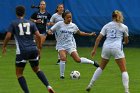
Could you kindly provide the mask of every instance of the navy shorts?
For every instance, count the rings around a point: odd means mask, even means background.
[[[19,53],[21,54],[17,54],[16,57],[16,64],[15,62],[16,67],[25,67],[25,66],[28,60],[32,68],[33,67],[38,66],[39,65],[39,61],[38,52],[37,50],[32,50],[34,51],[28,51],[24,52],[26,51]]]

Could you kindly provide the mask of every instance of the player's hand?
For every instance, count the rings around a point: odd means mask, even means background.
[[[93,58],[95,56],[96,52],[95,50],[92,50],[91,55]]]
[[[96,36],[96,34],[97,33],[93,32],[88,35],[92,36]]]
[[[6,47],[3,47],[2,50],[2,55],[5,55],[6,51]]]
[[[50,35],[53,35],[52,31],[49,30],[47,33]]]
[[[42,23],[42,20],[41,19],[37,19],[36,22],[37,23]]]

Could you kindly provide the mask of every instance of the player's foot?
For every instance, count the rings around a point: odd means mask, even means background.
[[[60,59],[59,58],[56,64],[57,65],[61,64],[60,63]]]
[[[99,63],[98,65],[97,60],[96,62],[95,60],[93,65],[96,67],[99,67]]]
[[[64,76],[60,76],[60,79],[65,79],[65,77]]]
[[[90,92],[91,88],[91,87],[88,86],[86,89],[87,92]]]
[[[55,93],[55,92],[51,86],[48,86],[48,89],[49,93]]]

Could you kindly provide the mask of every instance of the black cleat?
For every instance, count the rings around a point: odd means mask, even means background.
[[[86,90],[88,92],[90,92],[91,88],[89,87],[87,87]]]
[[[94,61],[94,64],[93,65],[98,68],[99,66],[100,65],[96,62],[98,61]]]
[[[59,58],[56,64],[57,65],[61,64],[60,63],[60,59]]]
[[[65,77],[64,76],[60,76],[60,79],[65,79]]]

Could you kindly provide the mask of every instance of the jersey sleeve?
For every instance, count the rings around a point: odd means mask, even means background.
[[[106,34],[107,25],[105,25],[101,30],[100,35],[101,33],[104,37]]]
[[[50,22],[55,23],[55,18],[53,14],[51,18],[50,17]]]
[[[58,22],[49,29],[53,30],[51,31],[54,32],[59,29],[60,25],[60,22]]]
[[[47,16],[48,18],[49,21],[51,17],[51,14],[49,12]]]
[[[77,25],[74,24],[73,30],[74,28],[74,34],[76,34],[79,29],[77,26]]]
[[[125,37],[129,36],[128,29],[127,25],[124,32],[124,37]]]
[[[35,19],[36,21],[37,17],[37,13],[36,12],[31,15],[31,19]]]
[[[36,27],[35,23],[32,23],[32,29],[31,29],[34,34],[36,31],[38,31],[37,27]]]
[[[14,26],[12,22],[7,29],[6,32],[9,32],[14,33]]]

